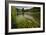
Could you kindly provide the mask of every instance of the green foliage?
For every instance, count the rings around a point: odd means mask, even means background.
[[[33,7],[31,10],[30,8],[30,12],[40,12],[40,7]]]
[[[15,20],[16,22],[16,11],[17,13],[16,8],[15,6],[11,6],[11,18],[12,24],[12,28],[15,27],[15,22],[16,24]]]
[[[12,24],[12,28],[35,28],[40,27],[40,7],[34,7],[31,9],[26,9],[25,11],[23,7],[23,9],[19,9],[14,6],[11,6],[11,18]],[[35,13],[37,14],[28,14],[34,18],[35,19],[28,19],[24,17],[25,12]],[[18,14],[18,15],[17,16],[17,14]]]
[[[21,17],[20,15],[18,19],[16,19],[17,21],[16,20],[17,24],[16,22],[17,28],[35,28],[39,27],[39,24],[34,22],[32,18],[31,20],[24,18],[23,16]]]

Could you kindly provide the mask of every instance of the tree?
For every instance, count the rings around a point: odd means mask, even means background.
[[[16,11],[17,13],[16,8],[15,6],[11,6],[11,21],[12,25],[11,23],[12,27],[13,28],[17,27],[15,26],[16,22],[15,23],[16,19]]]
[[[22,8],[22,14],[24,17],[24,8]]]

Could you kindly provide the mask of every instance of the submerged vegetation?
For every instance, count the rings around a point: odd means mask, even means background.
[[[40,27],[40,7],[33,7],[29,9],[23,9],[25,8],[19,9],[14,6],[11,6],[11,21],[12,25],[11,23],[11,28],[36,28]]]

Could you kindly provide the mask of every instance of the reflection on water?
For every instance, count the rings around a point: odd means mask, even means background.
[[[35,7],[27,9],[21,8],[23,9],[19,9],[13,6],[12,5],[12,10],[11,14],[12,18],[12,28],[35,28],[40,27],[40,7]]]

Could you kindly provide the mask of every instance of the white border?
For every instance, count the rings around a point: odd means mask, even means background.
[[[8,32],[21,32],[24,31],[22,32],[27,31],[39,31],[43,30],[43,5],[39,5],[35,4],[36,5],[32,4],[18,4],[20,3],[16,4],[18,3],[12,4],[14,3],[9,3],[9,13],[8,17],[9,15],[8,19],[9,17],[8,23],[9,21],[8,25],[9,24],[8,28]],[[41,14],[40,15],[41,19],[40,22],[41,20],[40,28],[26,28],[22,29],[24,28],[20,29],[11,29],[11,6],[29,6],[36,7],[40,7],[41,8],[41,12],[40,10]]]

